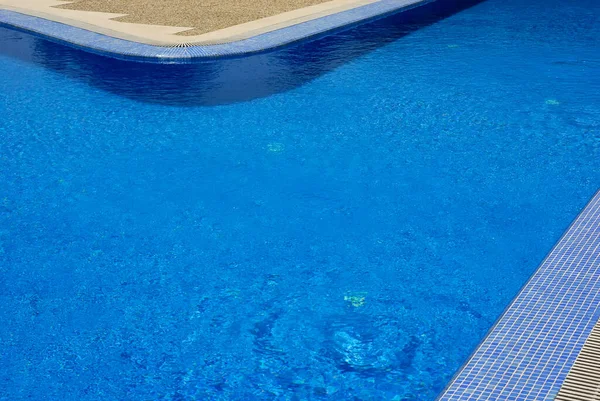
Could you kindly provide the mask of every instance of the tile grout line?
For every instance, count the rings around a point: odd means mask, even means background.
[[[440,395],[437,401],[464,400],[509,400],[530,401],[542,399],[552,399],[557,393],[586,339],[599,317],[600,307],[600,193],[599,190],[575,219],[492,328],[478,347]]]

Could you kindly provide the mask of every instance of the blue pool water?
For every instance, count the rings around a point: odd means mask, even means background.
[[[0,27],[0,400],[434,400],[586,202],[600,186],[600,4],[595,0],[489,0],[453,9],[442,2],[303,45],[263,55],[189,65],[131,64],[73,50]]]

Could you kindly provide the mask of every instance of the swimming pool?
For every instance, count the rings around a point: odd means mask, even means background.
[[[263,55],[191,65],[147,65],[112,60],[66,48],[14,31],[0,28],[0,359],[0,400],[246,400],[251,399],[432,400],[460,366],[579,211],[600,185],[600,5],[593,1],[488,0],[457,11],[435,4],[316,41]]]

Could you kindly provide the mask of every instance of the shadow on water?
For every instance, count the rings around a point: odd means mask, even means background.
[[[366,53],[481,2],[483,0],[438,0],[431,3],[322,38],[266,53],[237,58],[204,61],[192,64],[152,64],[118,60],[88,53],[9,29],[0,28],[0,53],[39,64],[107,91],[139,101],[177,106],[194,106],[227,104],[255,99],[290,90],[322,75],[333,69]]]

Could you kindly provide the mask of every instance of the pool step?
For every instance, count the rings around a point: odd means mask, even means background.
[[[600,401],[600,323],[597,323],[584,345],[557,396],[555,401]]]

